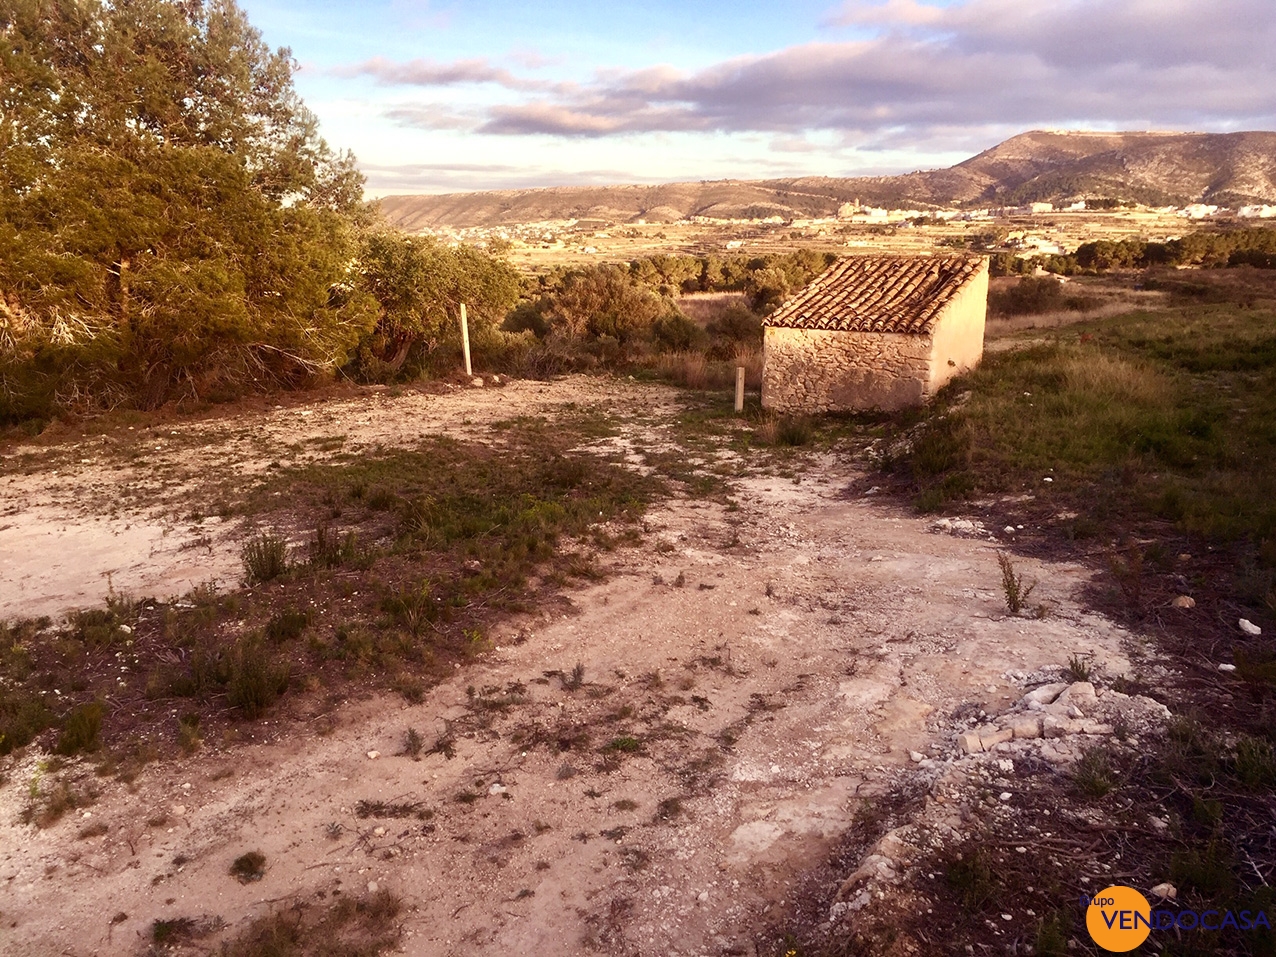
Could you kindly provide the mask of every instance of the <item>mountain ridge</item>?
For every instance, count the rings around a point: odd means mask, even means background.
[[[922,209],[1015,205],[1030,202],[1061,202],[1087,198],[1111,198],[1154,205],[1212,204],[1230,206],[1276,202],[1276,132],[1252,131],[1231,133],[1035,131],[1019,134],[952,167],[890,176],[842,177],[807,176],[781,179],[680,182],[655,185],[569,186],[428,195],[394,195],[381,199],[382,214],[393,224],[410,231],[436,227],[467,228],[570,219],[583,220],[668,222],[695,216],[724,219],[832,217],[843,203]]]

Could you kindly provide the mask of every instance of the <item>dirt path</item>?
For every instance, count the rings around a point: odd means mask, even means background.
[[[10,769],[0,799],[0,951],[7,955],[140,953],[155,919],[221,917],[233,931],[273,907],[376,887],[391,889],[407,904],[402,952],[420,954],[754,954],[761,936],[864,805],[907,776],[932,781],[955,755],[956,710],[1000,710],[1021,696],[1028,678],[1083,652],[1113,673],[1125,671],[1129,635],[1079,608],[1074,596],[1088,577],[1079,566],[1020,563],[1051,610],[1043,619],[1006,617],[993,544],[847,493],[854,467],[833,456],[814,456],[798,479],[756,475],[735,480],[737,509],[679,497],[650,512],[642,546],[616,553],[611,577],[495,635],[496,649],[412,706],[392,696],[343,705],[326,737],[305,730],[320,704],[299,697],[254,731],[259,740],[147,769],[131,786],[107,781],[93,809],[41,831],[17,821],[23,797],[41,756],[29,753]],[[666,389],[576,379],[440,397],[376,398],[275,413],[262,421],[202,426],[230,437],[214,448],[189,435],[174,489],[217,460],[248,470],[269,463],[274,446],[345,435],[346,448],[407,440],[426,431],[468,429],[515,414],[544,415],[589,400],[643,412],[625,434],[642,438],[677,402]],[[109,482],[113,466],[88,463],[55,476],[9,474],[4,499],[22,503],[0,535],[5,587],[0,614],[32,613],[100,594],[101,561],[76,559],[45,582],[13,558],[12,543],[43,533],[53,509],[71,516],[52,533],[67,548],[83,480]],[[134,544],[113,574],[115,588],[153,588],[178,574]],[[195,575],[230,574],[236,539],[203,521],[169,532],[212,537]],[[243,886],[227,875],[231,860],[252,849],[268,859],[264,880]],[[417,761],[403,753],[409,728],[419,732],[425,748]],[[156,516],[174,514],[167,491],[150,505]],[[115,478],[126,487],[146,473],[140,463]],[[76,837],[89,823],[107,825],[104,835]]]

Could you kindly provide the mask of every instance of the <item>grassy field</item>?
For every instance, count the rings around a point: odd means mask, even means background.
[[[900,427],[907,436],[888,451],[884,468],[910,481],[918,507],[931,511],[974,499],[1030,495],[1024,509],[1075,539],[1119,540],[1132,535],[1155,540],[1183,535],[1228,550],[1236,557],[1239,593],[1258,610],[1272,611],[1272,570],[1276,565],[1276,299],[1276,277],[1248,270],[1200,274],[1193,280],[1156,279],[1170,294],[1168,307],[1068,326],[1044,335],[1031,331],[1022,347],[991,354],[976,372],[953,383],[933,406]]]
[[[1138,673],[1110,685],[1114,690],[1152,695],[1175,712],[1163,734],[1134,740],[1121,733],[1084,755],[1066,774],[1032,775],[1016,800],[1024,809],[991,831],[973,824],[964,843],[937,853],[908,888],[911,915],[865,921],[835,946],[799,933],[801,955],[878,953],[903,930],[946,926],[950,952],[1006,952],[996,916],[1006,909],[1029,908],[1039,919],[1021,941],[1037,955],[1091,952],[1080,909],[1067,907],[1081,862],[1101,862],[1115,882],[1145,889],[1168,879],[1178,890],[1173,907],[1255,913],[1276,911],[1271,883],[1276,857],[1270,822],[1276,813],[1276,427],[1276,276],[1251,269],[1150,275],[1145,284],[1169,293],[1163,307],[1019,335],[1011,348],[991,352],[977,372],[959,379],[928,409],[890,424],[881,467],[920,510],[975,514],[993,528],[1022,522],[1011,548],[1088,562],[1098,571],[1092,603],[1150,640]],[[1261,930],[1155,936],[1161,954],[1276,954],[1276,936]],[[1243,616],[1262,628],[1262,636],[1246,635],[1237,625]],[[1173,607],[1176,596],[1192,597],[1192,608]]]

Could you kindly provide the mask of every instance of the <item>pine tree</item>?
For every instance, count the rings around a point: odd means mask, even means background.
[[[270,50],[232,0],[7,0],[0,12],[0,418],[19,417],[78,402],[111,402],[129,394],[150,405],[179,394],[200,395],[303,376],[341,364],[376,321],[375,303],[353,282],[362,182],[351,155],[331,151],[292,86],[294,65],[288,49]]]

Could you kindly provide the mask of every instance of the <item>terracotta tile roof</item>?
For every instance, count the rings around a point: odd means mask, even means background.
[[[981,267],[983,260],[976,258],[946,257],[853,256],[839,260],[765,319],[764,326],[824,330],[928,334],[940,310]]]

